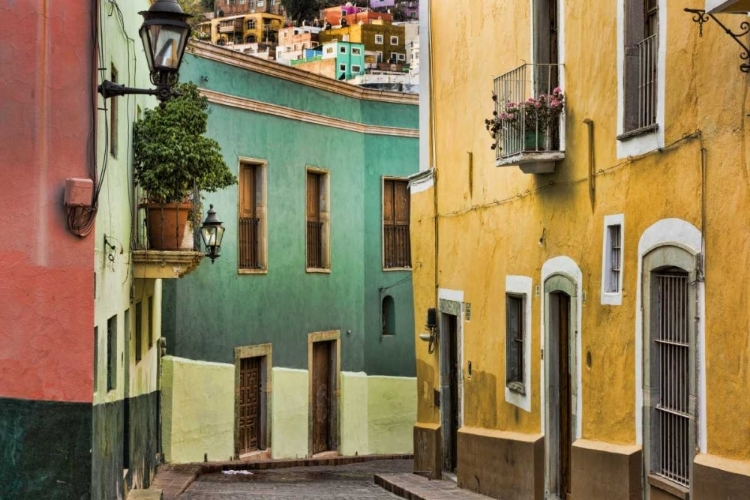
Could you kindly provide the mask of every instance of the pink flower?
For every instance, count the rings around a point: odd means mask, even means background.
[[[553,94],[556,95],[560,94],[562,91],[563,90],[559,87],[555,87],[557,88],[553,89]]]
[[[542,107],[542,103],[541,102],[537,102],[534,104],[537,109],[541,108]]]
[[[529,98],[527,101],[527,103],[532,104],[536,103],[534,102],[536,101],[532,98]]]
[[[550,103],[551,108],[552,107],[556,107],[560,105],[559,101],[555,100],[552,100]]]

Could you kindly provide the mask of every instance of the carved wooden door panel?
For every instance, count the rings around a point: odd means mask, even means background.
[[[240,359],[240,384],[239,421],[239,450],[240,454],[251,452],[259,449],[260,439],[260,392],[261,388],[260,369],[260,357]]]
[[[332,388],[331,365],[331,342],[314,342],[313,347],[313,374],[312,393],[313,401],[313,454],[331,450],[331,444],[330,421]]]

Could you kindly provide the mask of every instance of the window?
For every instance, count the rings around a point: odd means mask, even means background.
[[[375,43],[378,44],[383,44],[383,39],[384,39],[383,35],[375,35]]]
[[[251,19],[247,21],[247,30],[255,30],[256,28],[256,21],[255,19]]]
[[[674,490],[676,485],[687,490],[690,486],[692,465],[697,441],[698,417],[695,403],[697,399],[696,338],[696,323],[697,317],[695,255],[675,246],[664,246],[652,251],[643,258],[643,271],[644,369],[643,378],[644,402],[644,449],[649,483],[656,488]]]
[[[264,0],[258,0],[257,3],[257,7],[264,7]]]
[[[327,47],[325,49],[326,54],[333,54],[334,48],[331,46]]]
[[[382,213],[383,217],[383,268],[388,269],[409,268],[411,259],[410,250],[410,201],[408,191],[408,181],[396,179],[383,179]]]
[[[143,335],[142,326],[142,302],[137,302],[135,309],[135,359],[137,364],[142,358],[142,346],[143,342],[142,333]]]
[[[347,52],[346,46],[343,45],[339,47],[339,52],[342,54],[346,54]]]
[[[621,225],[612,225],[607,227],[608,248],[609,252],[608,259],[608,268],[609,272],[607,277],[608,281],[607,286],[608,293],[616,293],[620,291],[620,278],[621,256]]]
[[[339,66],[339,70],[343,72],[346,72],[346,65],[344,64],[340,64]]]
[[[352,65],[352,73],[358,74],[361,73],[361,66],[357,65]]]
[[[623,250],[624,218],[622,214],[606,216],[604,219],[604,233],[603,237],[601,303],[611,305],[621,305],[622,301],[622,284]]]
[[[118,100],[115,96],[109,99],[110,112],[109,135],[109,151],[112,157],[117,157],[118,151],[118,113],[117,106]],[[118,73],[113,63],[111,70],[111,81],[114,83],[118,83]]]
[[[516,295],[506,294],[506,383],[508,388],[518,393],[525,394],[525,386],[524,382],[525,378],[524,353],[525,332],[524,323],[524,297]]]
[[[153,323],[154,316],[153,301],[153,297],[149,295],[147,302],[148,309],[147,312],[147,321],[148,343],[149,350],[153,345],[153,332],[154,328]]]
[[[107,391],[111,391],[116,388],[117,374],[117,344],[118,340],[117,323],[117,314],[108,319],[107,324]]]
[[[267,268],[266,255],[266,220],[265,181],[266,169],[264,163],[245,161],[240,163],[240,175],[239,181],[240,191],[238,228],[239,232],[239,249],[238,266],[240,274],[251,274],[255,272],[262,271]]]
[[[352,55],[361,55],[361,48],[355,47],[354,46],[351,50]]]
[[[330,217],[329,206],[329,174],[324,171],[308,169],[307,174],[306,243],[306,266],[309,271],[326,271],[330,269],[329,254]]]
[[[624,139],[642,132],[654,131],[656,124],[658,41],[658,0],[627,0],[625,6],[625,27],[624,40],[625,46],[624,97],[625,101],[623,129],[624,133],[619,139]]]
[[[405,61],[406,57],[405,58],[405,54],[401,53],[396,53],[397,60],[400,61]]]
[[[396,331],[395,318],[395,304],[393,298],[388,295],[383,298],[381,308],[382,330],[381,334],[384,336],[391,335],[395,335]]]
[[[390,45],[398,45],[399,41],[399,37],[397,36],[391,36],[390,39]]]

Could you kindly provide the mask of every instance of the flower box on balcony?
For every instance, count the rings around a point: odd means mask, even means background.
[[[525,173],[553,173],[556,163],[565,157],[562,142],[563,115],[565,104],[565,97],[558,83],[562,66],[553,64],[542,64],[532,65],[526,64],[495,79],[495,91],[493,97],[495,108],[492,119],[486,120],[487,127],[495,140],[493,147],[496,151],[496,166],[518,166]]]

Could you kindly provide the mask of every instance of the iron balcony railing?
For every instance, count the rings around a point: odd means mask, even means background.
[[[384,261],[386,268],[405,268],[411,266],[410,242],[409,225],[407,224],[384,225]]]
[[[658,39],[658,35],[652,35],[637,44],[639,72],[638,91],[638,129],[649,127],[656,124],[657,85],[657,61]]]
[[[324,268],[323,255],[323,222],[307,221],[307,268],[320,269]]]
[[[527,152],[561,151],[560,131],[563,123],[564,97],[559,85],[563,64],[525,64],[496,78],[494,84],[496,118],[500,125],[496,138],[496,159],[503,159]]]
[[[260,248],[260,218],[242,217],[239,220],[239,267],[242,269],[261,269]]]

